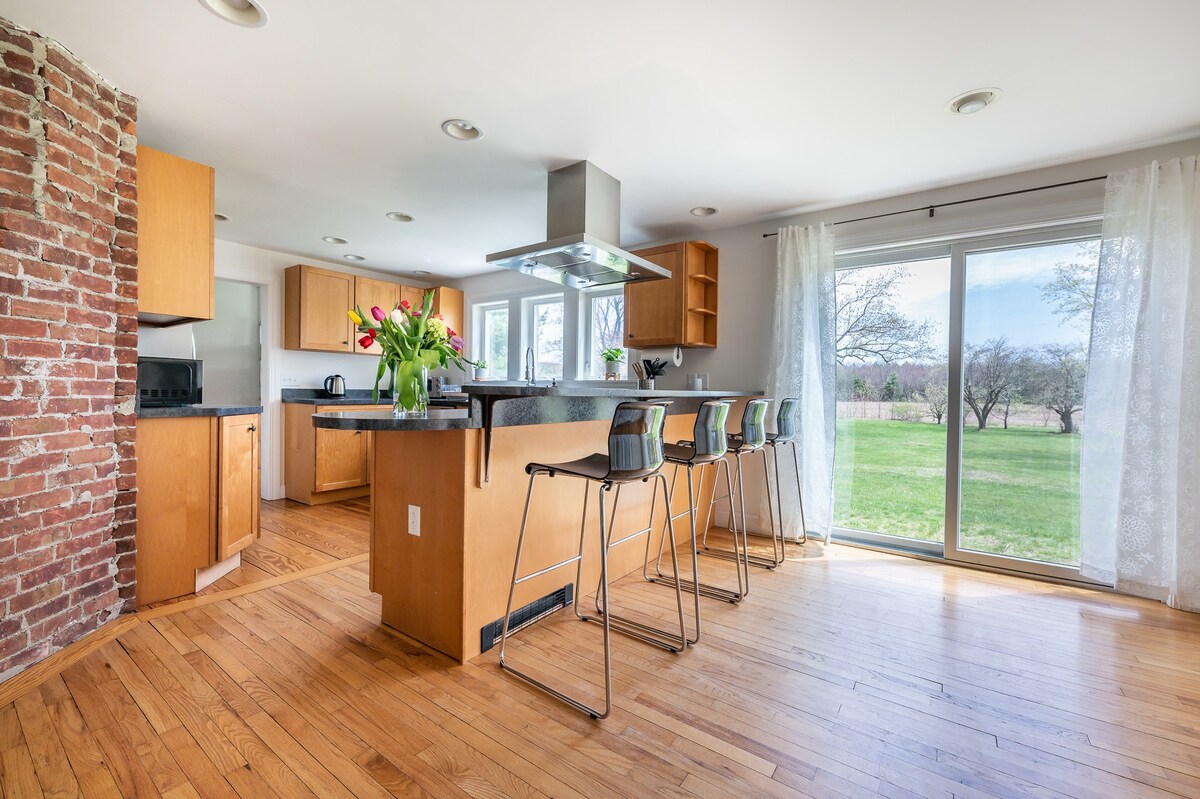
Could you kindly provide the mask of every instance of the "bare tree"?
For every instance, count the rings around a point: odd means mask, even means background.
[[[1074,414],[1081,410],[1086,372],[1086,358],[1083,349],[1078,346],[1054,344],[1042,347],[1039,354],[1038,392],[1041,404],[1058,416],[1060,432],[1068,434],[1075,432]]]
[[[981,345],[966,345],[964,362],[963,399],[976,416],[978,429],[986,429],[989,415],[1007,392],[1011,390],[1019,375],[1020,354],[1017,349],[1009,345],[1006,338],[989,339]]]
[[[920,360],[932,354],[931,336],[935,327],[931,321],[919,322],[900,313],[893,298],[899,283],[909,276],[908,270],[900,265],[884,270],[839,270],[836,275],[836,294],[837,362],[843,364],[849,361],[864,362],[878,360],[888,363],[904,360]]]
[[[1078,243],[1074,261],[1060,262],[1054,268],[1054,278],[1041,286],[1042,299],[1054,305],[1053,312],[1062,317],[1059,323],[1068,322],[1086,331],[1090,326],[1094,306],[1097,283],[1099,243],[1095,241]]]
[[[923,400],[929,412],[935,419],[936,424],[941,424],[948,408],[948,393],[945,380],[927,383],[924,389]]]

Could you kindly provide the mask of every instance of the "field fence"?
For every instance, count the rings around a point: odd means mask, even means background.
[[[899,401],[895,402],[873,401],[837,401],[837,418],[872,419],[934,423],[935,418],[925,403]],[[1058,414],[1043,407],[1015,403],[1010,410],[1007,421],[1010,426],[1059,428]],[[989,427],[1004,427],[1003,407],[994,408],[988,420]],[[976,425],[975,414],[964,405],[963,426],[972,426]],[[1077,426],[1082,422],[1082,412],[1075,414],[1075,422]],[[944,415],[941,423],[947,423]]]

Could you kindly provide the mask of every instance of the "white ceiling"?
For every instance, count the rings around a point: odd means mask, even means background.
[[[119,88],[140,98],[140,141],[217,167],[217,208],[232,219],[218,226],[218,237],[313,257],[360,253],[368,267],[402,273],[421,268],[451,278],[487,271],[484,254],[544,240],[546,171],[585,157],[623,182],[622,244],[685,236],[791,212],[846,204],[1190,137],[1200,133],[1199,1],[1191,0],[834,1],[531,0],[434,2],[415,0],[262,0],[271,20],[263,29],[240,28],[220,20],[194,0],[0,0],[0,15],[59,40]],[[1003,88],[1002,100],[978,115],[958,117],[942,110],[951,96],[986,85]],[[468,144],[443,136],[439,123],[455,116],[478,122],[486,135]],[[717,206],[721,214],[701,221],[687,214],[694,205]],[[405,225],[384,219],[385,211],[410,212],[417,220]],[[324,235],[346,237],[349,246],[325,245]]]

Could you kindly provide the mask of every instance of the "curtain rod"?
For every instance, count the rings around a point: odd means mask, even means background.
[[[832,224],[839,225],[871,220],[921,211],[928,211],[929,217],[934,217],[936,209],[1040,191],[1098,181],[1107,179],[1106,175],[1023,189],[956,201],[947,202],[899,211],[890,212],[840,221]],[[763,233],[762,238],[775,237],[779,233]]]

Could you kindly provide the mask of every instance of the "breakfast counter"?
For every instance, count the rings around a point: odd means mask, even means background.
[[[669,401],[663,435],[668,442],[691,438],[695,409],[707,398],[729,398],[741,401],[762,392],[645,390],[595,385],[541,386],[478,383],[462,386],[472,402],[467,410],[430,409],[428,419],[396,419],[387,411],[324,412],[312,415],[316,427],[373,431],[371,501],[370,588],[382,596],[382,622],[462,663],[490,647],[490,625],[503,617],[528,481],[526,463],[566,461],[606,450],[608,430],[615,406],[626,400]],[[537,482],[530,511],[525,560],[531,570],[563,559],[578,547],[580,519],[585,499],[595,502],[596,486],[572,478],[541,478]],[[612,516],[615,537],[647,526],[652,489],[649,483],[627,485]],[[564,567],[519,585],[515,609],[559,590],[575,579],[575,571]],[[646,541],[637,537],[611,550],[608,564],[614,577],[640,569]],[[591,594],[598,576],[597,558],[586,558],[580,595]],[[594,507],[586,535],[585,552],[595,552],[598,546]],[[711,476],[705,477],[698,493],[701,507],[711,495]],[[686,490],[676,491],[673,513],[686,511]],[[730,413],[735,425],[741,411]]]

